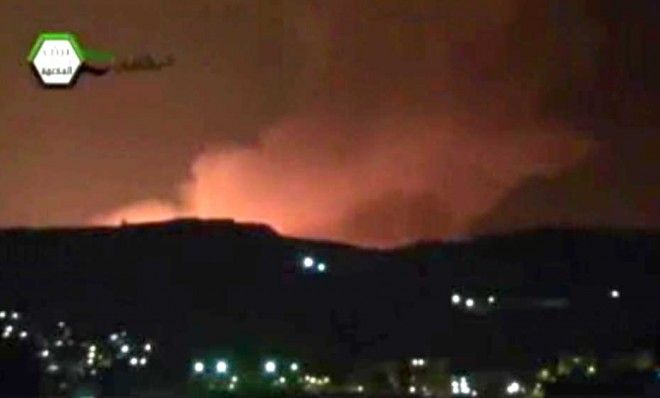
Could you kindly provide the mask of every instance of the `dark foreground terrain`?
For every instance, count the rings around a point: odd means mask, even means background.
[[[160,380],[175,384],[190,377],[190,358],[212,352],[223,352],[251,361],[269,354],[295,357],[338,375],[353,371],[357,363],[418,356],[449,359],[455,369],[524,367],[562,350],[588,349],[600,353],[656,346],[659,321],[657,305],[660,301],[660,232],[621,230],[537,230],[451,243],[424,243],[389,251],[363,249],[327,242],[309,241],[282,237],[263,225],[239,225],[229,221],[183,220],[169,223],[124,226],[120,228],[9,230],[0,231],[0,307],[18,309],[45,325],[65,318],[81,335],[128,327],[159,342],[158,360],[153,367]],[[449,297],[455,292],[476,297],[478,304],[473,311],[452,307]],[[306,255],[328,264],[325,273],[305,272],[300,263]],[[497,296],[497,306],[484,307],[482,303],[489,294]],[[609,297],[612,288],[621,293],[618,301]]]

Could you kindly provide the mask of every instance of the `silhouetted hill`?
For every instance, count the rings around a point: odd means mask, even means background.
[[[266,226],[237,224],[230,221],[179,220],[174,222],[124,226],[119,228],[17,229],[0,231],[0,307],[18,306],[44,324],[66,319],[82,332],[110,332],[126,324],[130,331],[156,338],[164,362],[173,375],[184,376],[191,356],[219,350],[246,357],[273,354],[306,358],[333,368],[349,368],[355,359],[419,355],[459,356],[461,361],[503,362],[512,343],[536,353],[534,344],[551,332],[564,336],[542,346],[544,352],[567,343],[590,342],[590,326],[607,324],[610,332],[591,342],[597,346],[623,337],[647,338],[658,323],[656,313],[642,302],[658,302],[660,233],[628,230],[539,230],[453,243],[426,243],[390,251],[363,249],[335,243],[282,237]],[[568,297],[572,308],[551,319],[545,311],[528,311],[523,318],[506,311],[479,317],[450,310],[449,293],[457,288],[481,296],[494,291],[503,301],[529,297]],[[303,272],[299,262],[308,254],[329,265],[325,274]],[[615,312],[606,310],[607,293],[613,285],[623,293]],[[544,334],[535,317],[556,322]],[[486,348],[498,334],[494,348]],[[585,310],[593,316],[581,318]],[[604,313],[615,313],[617,321]],[[622,327],[621,315],[628,322]]]

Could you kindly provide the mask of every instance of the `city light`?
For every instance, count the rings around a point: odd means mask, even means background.
[[[114,333],[110,335],[110,340],[114,342],[115,341],[117,341],[119,336],[115,333]]]
[[[494,304],[496,300],[496,298],[492,295],[488,297],[488,303],[490,304]]]
[[[319,263],[317,267],[318,271],[321,272],[325,272],[326,270],[326,265],[323,263]]]
[[[41,357],[46,358],[48,357],[50,353],[49,354],[49,350],[45,349],[40,352]]]
[[[358,385],[357,388],[357,392],[359,393],[363,393],[364,391],[364,387],[362,385]]]
[[[620,297],[620,292],[618,290],[614,289],[610,291],[610,294],[611,298],[615,298],[615,299]]]
[[[95,345],[91,345],[89,348],[89,351],[93,353],[94,352],[96,352],[96,347]]]
[[[596,369],[595,366],[591,365],[589,367],[588,365],[587,372],[588,374],[592,375],[596,373]]]
[[[53,363],[52,363],[48,366],[47,371],[51,373],[55,373],[55,372],[59,371],[59,366],[57,364]]]
[[[194,363],[193,368],[194,372],[198,374],[203,373],[205,368],[204,364],[202,362],[198,361]]]
[[[285,384],[286,382],[286,378],[282,376],[279,379],[280,384]]]
[[[136,357],[131,357],[129,361],[129,364],[132,366],[137,366],[138,364],[138,358]]]
[[[290,370],[293,372],[297,372],[299,369],[299,365],[295,362],[290,365]]]
[[[65,326],[65,322],[61,321],[59,322],[58,323],[58,327],[60,328],[64,328]]]
[[[461,394],[469,394],[471,390],[468,384],[467,379],[467,378],[463,376],[460,379],[459,389]]]
[[[148,343],[144,345],[144,350],[148,352],[150,352],[152,349],[152,345],[149,343]]]
[[[265,372],[271,374],[276,372],[277,368],[275,361],[270,360],[265,363],[264,368]]]
[[[27,338],[28,334],[27,331],[21,331],[19,335],[20,340],[21,339],[23,339]]]
[[[452,390],[452,394],[456,395],[460,394],[460,389],[459,382],[455,380],[452,380],[451,384]]]
[[[520,384],[516,381],[512,381],[514,382],[509,383],[506,388],[506,391],[508,395],[513,395],[518,394],[522,392],[522,388]]]
[[[6,315],[6,311],[0,311],[0,319],[5,319],[7,314]]]
[[[18,312],[13,312],[11,316],[12,318],[12,319],[16,320],[19,319],[20,316]]]
[[[55,346],[58,347],[62,347],[64,344],[65,343],[61,340],[56,340],[55,342]]]
[[[139,361],[139,364],[142,366],[146,366],[147,362],[148,361],[146,357],[141,357]]]
[[[231,382],[233,383],[237,383],[238,381],[238,376],[235,375],[231,377]]]
[[[415,394],[416,392],[416,387],[414,386],[410,386],[408,390],[410,394]]]
[[[474,303],[474,299],[470,298],[467,298],[465,302],[467,308],[471,308],[474,307],[475,301]]]
[[[451,303],[455,305],[460,304],[461,300],[461,296],[458,294],[453,294],[451,298]]]
[[[125,344],[123,344],[120,349],[122,353],[126,354],[127,353],[131,350],[130,349],[129,345]]]
[[[314,259],[308,256],[303,259],[303,264],[304,268],[310,268],[314,266]]]
[[[228,369],[228,364],[227,362],[223,360],[219,360],[216,364],[216,373],[221,374],[223,374],[227,373]]]

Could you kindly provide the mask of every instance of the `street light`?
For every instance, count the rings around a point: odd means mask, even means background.
[[[299,369],[299,365],[295,362],[290,365],[290,370],[293,372],[297,372]]]
[[[303,259],[303,264],[304,268],[309,268],[313,267],[315,262],[313,258],[308,256]]]
[[[460,304],[461,300],[461,296],[458,294],[453,294],[451,298],[451,303],[455,305]]]
[[[475,304],[474,299],[470,298],[467,298],[465,302],[467,308],[472,308],[474,305]]]
[[[618,290],[614,289],[613,288],[610,292],[610,296],[615,299],[620,297],[620,292]]]
[[[522,392],[522,388],[520,384],[516,381],[513,381],[507,385],[506,391],[508,395],[514,395]]]
[[[270,360],[264,364],[264,369],[266,373],[271,374],[275,373],[277,369],[276,361]]]
[[[228,364],[227,362],[223,360],[219,360],[216,364],[216,373],[221,374],[223,374],[227,373],[228,369]]]
[[[200,374],[204,372],[205,367],[203,363],[200,361],[194,362],[193,369],[196,374]]]
[[[319,263],[317,267],[318,271],[321,272],[325,272],[326,270],[326,265],[323,263]]]

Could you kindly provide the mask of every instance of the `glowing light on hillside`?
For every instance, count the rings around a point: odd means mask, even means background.
[[[199,361],[198,361],[194,363],[193,368],[194,372],[198,374],[204,372],[205,367],[203,363]]]
[[[467,298],[465,302],[467,308],[471,308],[474,307],[475,303],[474,299],[471,298]]]
[[[265,363],[264,368],[265,372],[271,374],[276,372],[277,368],[275,361],[270,360]]]

